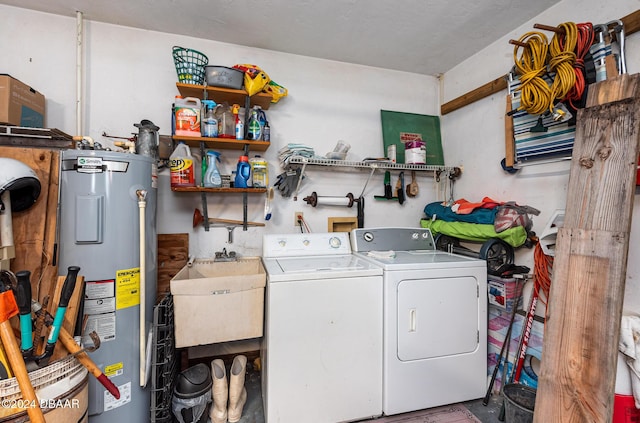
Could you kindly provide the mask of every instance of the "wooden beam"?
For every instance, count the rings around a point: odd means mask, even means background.
[[[624,295],[630,231],[634,200],[636,169],[640,138],[640,74],[623,75],[592,85],[589,91],[586,108],[578,111],[575,140],[570,173],[564,224],[558,231],[550,295],[547,312],[544,343],[533,423],[564,423],[611,422],[613,407],[618,343]]]
[[[461,96],[441,105],[441,115],[444,115],[466,106],[474,102],[503,90],[507,88],[507,74],[497,78]],[[625,34],[627,36],[640,30],[640,10],[638,10],[620,19],[623,22]]]

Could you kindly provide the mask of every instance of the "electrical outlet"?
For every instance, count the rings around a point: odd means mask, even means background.
[[[299,212],[297,210],[294,214],[294,226],[301,226],[301,222],[299,220],[303,219],[303,212]]]

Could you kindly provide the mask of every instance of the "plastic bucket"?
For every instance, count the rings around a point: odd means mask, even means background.
[[[503,394],[505,399],[505,423],[531,423],[533,419],[536,393],[536,389],[519,384],[508,384],[504,386]]]

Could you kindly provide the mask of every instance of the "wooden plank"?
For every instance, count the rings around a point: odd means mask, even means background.
[[[51,167],[53,152],[49,150],[24,148],[0,147],[0,157],[12,158],[20,161],[34,170],[41,184],[41,192],[35,204],[27,210],[13,213],[13,229],[16,258],[11,261],[11,269],[14,273],[21,270],[27,270],[31,271],[32,291],[35,297],[42,287],[38,284],[42,275],[42,258],[44,251],[44,235],[47,222],[47,214]]]
[[[180,233],[178,234],[158,234],[157,239],[158,249],[157,299],[162,298],[166,293],[170,292],[170,280],[188,263],[189,239],[188,233]]]
[[[565,423],[610,422],[612,416],[620,322],[623,304],[630,230],[635,189],[636,163],[640,139],[640,74],[624,75],[593,85],[590,89],[587,108],[580,110],[578,116],[564,223],[558,232],[550,296],[547,312],[544,344],[534,417],[534,423]]]
[[[515,142],[514,135],[513,116],[508,114],[512,109],[512,100],[511,95],[507,94],[506,99],[505,122],[505,165],[508,167],[513,167],[515,163]]]
[[[474,102],[503,90],[507,88],[507,75],[497,78],[461,96],[441,105],[441,116],[473,103]],[[640,9],[620,19],[623,23],[625,32],[625,37],[640,30]]]
[[[488,96],[499,92],[507,88],[507,81],[506,75],[497,78],[490,82],[485,84],[478,88],[442,105],[441,108],[441,115],[447,114]]]

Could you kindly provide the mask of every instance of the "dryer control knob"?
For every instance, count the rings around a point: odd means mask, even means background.
[[[331,247],[334,248],[338,248],[341,246],[341,242],[339,238],[337,237],[331,237],[329,241]]]
[[[419,234],[417,233],[412,233],[412,239],[417,240],[419,238]]]
[[[365,232],[363,235],[363,239],[368,242],[369,242],[373,241],[374,237],[373,233],[369,232]]]

